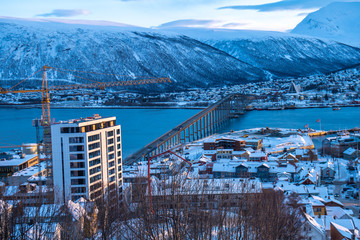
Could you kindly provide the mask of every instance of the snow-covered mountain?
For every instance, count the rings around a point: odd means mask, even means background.
[[[12,19],[1,19],[0,24],[0,79],[5,80],[2,85],[11,85],[8,80],[21,79],[31,75],[35,71],[45,64],[53,67],[130,76],[141,76],[170,77],[173,82],[166,87],[172,89],[195,87],[220,86],[227,84],[237,84],[243,82],[264,80],[266,76],[262,70],[233,57],[226,53],[201,42],[185,36],[170,33],[162,34],[152,30],[134,27],[102,26],[67,24],[56,22],[34,22]],[[49,72],[48,78],[59,84],[59,80],[70,82],[74,80],[73,75],[56,72]],[[146,85],[142,88],[160,90],[166,86],[161,83],[156,85]],[[98,80],[112,80],[107,76],[99,79],[100,75],[82,75],[83,77]]]
[[[360,2],[334,2],[310,14],[292,30],[293,33],[302,34],[317,37],[331,39],[356,46],[360,46]]]
[[[58,68],[80,70],[88,72],[107,73],[117,74],[118,81],[125,79],[118,76],[170,77],[174,83],[140,86],[144,89],[160,90],[164,88],[172,90],[199,87],[213,87],[252,81],[259,81],[268,79],[272,77],[289,77],[306,76],[314,74],[331,72],[350,67],[360,63],[360,49],[336,42],[291,34],[274,32],[204,29],[149,29],[119,24],[111,24],[104,22],[61,22],[53,20],[38,20],[34,21],[19,19],[6,19],[2,18],[0,24],[0,87],[12,86],[15,80],[22,79],[30,75],[45,64]],[[74,74],[49,71],[48,76],[49,80],[61,84],[71,83],[75,81]],[[103,75],[82,74],[81,77],[100,81],[112,81],[114,77]],[[40,86],[34,79],[28,79],[29,84]]]
[[[241,30],[215,29],[173,28],[168,28],[163,30],[180,33],[199,40],[225,52],[252,65],[270,72],[276,76],[281,77],[293,77],[310,75],[335,71],[353,66],[360,63],[360,49],[330,40],[319,39],[317,38],[287,33],[261,31]]]

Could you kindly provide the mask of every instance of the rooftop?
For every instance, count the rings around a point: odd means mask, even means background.
[[[21,158],[21,156],[16,155],[15,154],[13,159],[0,161],[0,167],[7,167],[14,166],[18,166],[28,161],[33,158],[35,158],[38,156],[35,154],[31,154],[33,155],[25,155],[24,158]]]

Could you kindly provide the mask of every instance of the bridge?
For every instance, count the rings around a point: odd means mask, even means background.
[[[237,94],[231,94],[208,107],[164,134],[148,144],[133,154],[129,156],[124,160],[124,164],[130,164],[147,159],[152,156],[159,154],[166,151],[175,146],[204,138],[213,134],[227,121],[232,118],[244,113],[245,108],[249,101],[253,99],[253,96]]]

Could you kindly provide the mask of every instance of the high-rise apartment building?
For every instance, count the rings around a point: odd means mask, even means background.
[[[121,130],[120,125],[116,125],[116,117],[111,117],[103,118],[98,115],[92,117],[84,118],[55,123],[51,127],[53,166],[53,177],[55,202],[59,203],[63,203],[69,200],[74,200],[83,197],[92,201],[97,199],[106,193],[110,200],[121,199],[123,178],[122,177],[122,163]]]

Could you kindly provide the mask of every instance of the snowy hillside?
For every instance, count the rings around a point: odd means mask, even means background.
[[[318,37],[331,39],[349,44],[356,46],[360,46],[360,2],[337,2],[327,5],[329,6],[324,7],[317,11],[310,14],[301,22],[300,22],[292,32],[294,33],[301,34]]]
[[[360,63],[360,49],[333,41],[320,39],[294,34],[274,32],[243,30],[209,29],[179,28],[169,28],[161,30],[172,32],[180,33],[199,40],[225,52],[233,56],[259,68],[266,70],[279,77],[298,76],[304,76],[335,71],[353,66]]]
[[[208,45],[185,36],[174,34],[160,34],[155,31],[135,27],[99,26],[93,26],[74,24],[67,24],[56,22],[31,22],[22,20],[0,19],[0,78],[3,82],[2,86],[11,85],[8,81],[20,79],[28,76],[45,64],[60,68],[106,73],[130,76],[145,76],[170,77],[173,81],[166,89],[175,89],[191,87],[223,86],[225,84],[235,84],[248,81],[264,80],[265,76],[263,71]],[[51,80],[72,81],[74,76],[50,72],[47,78]],[[143,86],[147,89],[160,90],[165,84]],[[94,79],[93,75],[84,77]],[[107,78],[95,80],[112,80]]]

